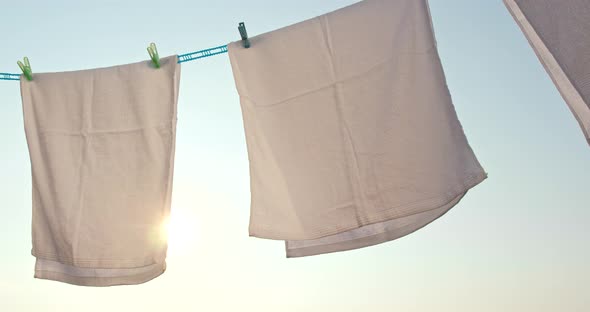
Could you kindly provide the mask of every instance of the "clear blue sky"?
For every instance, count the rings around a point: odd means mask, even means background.
[[[283,242],[248,238],[249,193],[247,156],[239,104],[227,54],[183,65],[180,92],[176,167],[172,209],[176,234],[172,233],[167,273],[144,285],[101,289],[80,287],[33,279],[34,258],[30,255],[31,189],[30,166],[23,126],[19,82],[0,82],[1,147],[0,180],[4,200],[0,208],[0,311],[282,311],[435,311],[439,312],[506,311],[590,311],[590,249],[588,173],[590,169],[590,150],[577,123],[501,1],[430,0],[440,54],[457,111],[472,146],[490,178],[470,192],[450,213],[427,227],[400,240],[360,250],[300,259],[285,259]],[[237,22],[245,21],[252,36],[352,4],[353,0],[244,1],[228,0],[204,1],[90,1],[56,0],[31,2],[0,0],[0,71],[19,72],[15,62],[26,55],[30,58],[34,72],[66,71],[124,64],[147,59],[146,45],[156,41],[161,55],[181,54],[238,40]]]

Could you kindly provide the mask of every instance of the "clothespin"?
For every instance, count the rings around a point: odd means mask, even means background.
[[[24,57],[24,64],[19,60],[17,63],[23,73],[28,81],[32,81],[32,70],[29,62],[28,57]]]
[[[156,68],[160,68],[160,61],[159,56],[155,43],[151,43],[150,46],[148,46],[147,50],[150,56],[150,57]]]
[[[250,47],[250,43],[244,22],[240,22],[239,25],[238,29],[240,33],[243,43],[244,48],[248,48]]]

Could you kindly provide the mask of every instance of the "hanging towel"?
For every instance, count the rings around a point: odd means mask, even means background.
[[[305,256],[358,248],[393,240],[416,230],[441,216],[461,199],[467,191],[485,179],[486,175],[469,146],[453,107],[437,51],[426,0],[366,0],[322,16],[251,38],[251,48],[245,50],[240,42],[229,43],[229,54],[242,109],[250,168],[251,195],[250,236],[285,241],[288,257]]]
[[[162,229],[170,211],[175,144],[177,105],[180,71],[176,55],[161,59],[161,69],[152,68],[150,61],[114,67],[59,73],[36,73],[31,82],[21,79],[25,129],[32,169],[33,202],[32,225],[33,246],[32,253],[36,258],[35,277],[86,286],[105,286],[143,283],[164,273],[167,244]]]
[[[590,1],[586,0],[504,0],[505,4],[515,19],[563,97],[579,123],[590,145]]]

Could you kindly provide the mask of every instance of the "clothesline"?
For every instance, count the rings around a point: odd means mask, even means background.
[[[185,54],[178,55],[178,63],[182,63],[216,55],[227,53],[229,48],[226,45],[216,47],[198,51]],[[244,48],[250,48],[250,43],[244,22],[239,22],[238,28]],[[28,80],[32,80],[32,72],[27,56],[24,59],[24,65],[21,61],[17,62],[19,66]],[[151,43],[147,50],[157,68],[159,68],[159,56],[155,44]],[[9,80],[16,81],[20,80],[21,74],[4,73],[0,73],[0,80]]]
[[[224,46],[220,46],[194,52],[178,55],[178,63],[182,63],[199,59],[221,54],[229,52],[228,51],[227,45],[222,45]],[[4,73],[0,73],[0,80],[11,80],[16,81],[20,80],[21,74]]]

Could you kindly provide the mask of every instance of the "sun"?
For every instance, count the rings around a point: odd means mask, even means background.
[[[186,254],[192,249],[196,241],[196,223],[196,219],[191,211],[185,208],[173,208],[169,217],[162,222],[160,233],[161,239],[168,244],[168,256],[174,256],[180,254]]]

